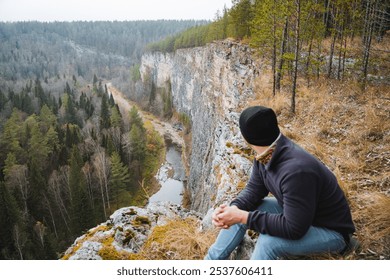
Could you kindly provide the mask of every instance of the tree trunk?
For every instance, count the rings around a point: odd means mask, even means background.
[[[367,25],[367,28],[365,27],[365,31],[367,32],[364,37],[365,41],[364,42],[363,60],[362,71],[363,78],[362,76],[362,87],[363,91],[366,88],[368,71],[369,58],[372,38],[374,27],[378,1],[376,0],[367,0],[367,8],[368,12],[366,12],[367,17],[366,18],[367,22],[365,22],[365,26]]]
[[[343,50],[344,32],[345,28],[344,19],[343,22],[340,37],[339,50],[338,61],[337,78],[339,81],[341,78],[340,74],[341,75],[342,57]]]
[[[277,95],[276,94],[276,27],[275,8],[275,0],[273,2],[273,45],[272,64],[273,82],[273,96]]]
[[[276,72],[276,76],[275,87],[277,91],[280,91],[281,75],[284,62],[284,58],[283,57],[285,52],[285,48],[287,39],[288,23],[288,17],[286,16],[282,39],[280,51],[280,58],[278,67],[278,71]]]
[[[342,70],[342,76],[341,74],[342,79],[344,79],[345,71],[345,64],[346,58],[347,46],[347,42],[348,36],[344,36],[344,44],[343,55]]]
[[[329,20],[330,8],[331,0],[327,0],[329,1],[325,1],[325,5],[324,22],[325,30],[324,37],[326,38],[328,34],[329,26]]]
[[[15,225],[13,231],[13,235],[15,243],[15,247],[16,247],[20,256],[20,259],[23,260],[24,258],[23,259],[22,247],[23,247],[25,242],[22,239],[20,231],[18,225]]]
[[[96,170],[99,181],[100,190],[104,215],[105,218],[107,218],[107,212],[106,207],[110,213],[110,206],[108,188],[108,170],[107,172],[108,164],[107,159],[104,150],[99,150],[99,147],[96,148],[97,151],[94,162],[94,166]]]
[[[322,50],[321,46],[321,42],[322,41],[318,40],[318,51],[316,67],[316,76],[317,80],[319,79],[320,75],[320,66],[322,61],[321,54],[321,50]]]
[[[50,202],[46,195],[44,195],[45,202],[49,211],[49,212],[51,219],[55,235],[58,240],[58,237],[55,221],[53,213],[51,207]]]
[[[330,78],[332,74],[333,59],[334,53],[334,49],[337,36],[337,33],[335,29],[331,45],[329,59],[328,66],[327,77]]]
[[[291,102],[291,112],[295,114],[295,108],[296,106],[295,101],[297,82],[298,63],[299,59],[299,52],[300,32],[300,20],[301,8],[301,4],[300,0],[295,0],[296,8],[296,24],[295,29],[296,27],[295,34],[296,38],[295,51],[295,57],[294,61],[295,61],[293,77],[292,93]]]
[[[306,63],[306,71],[307,85],[308,87],[310,84],[310,79],[309,70],[311,58],[312,48],[314,34],[312,32],[310,41],[309,46],[308,55]]]

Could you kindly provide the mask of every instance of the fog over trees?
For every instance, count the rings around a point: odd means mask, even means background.
[[[121,77],[128,80],[130,66],[138,63],[146,44],[156,41],[177,33],[191,26],[204,24],[206,21],[196,21],[160,20],[158,21],[108,22],[57,22],[53,23],[33,22],[0,23],[0,81],[12,81],[12,83],[26,79],[37,79],[45,80],[55,77],[70,77],[75,76],[78,80],[83,79],[90,82],[95,74],[104,79],[109,79]]]

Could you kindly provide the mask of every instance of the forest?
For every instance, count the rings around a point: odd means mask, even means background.
[[[116,81],[116,85],[128,86],[133,64],[137,65],[147,43],[176,33],[190,26],[206,23],[202,21],[138,21],[134,22],[62,22],[50,23],[34,22],[0,23],[0,139],[0,259],[58,259],[69,245],[86,230],[104,221],[118,208],[130,205],[144,205],[146,201],[141,185],[145,183],[145,188],[152,186],[164,146],[163,139],[155,132],[146,128],[135,106],[126,116],[122,116],[117,104],[106,88],[107,81]]]
[[[161,20],[157,21],[109,22],[56,22],[52,23],[38,22],[22,22],[8,23],[0,22],[0,83],[3,83],[3,88],[8,87],[21,89],[25,83],[25,79],[38,79],[45,81],[53,77],[77,77],[78,81],[90,82],[95,74],[104,79],[109,80],[115,78],[118,84],[124,86],[128,81],[130,74],[129,70],[132,65],[138,64],[146,44],[163,39],[167,36],[175,34],[192,26],[205,24],[205,21],[188,20],[184,21],[172,20]]]
[[[262,57],[271,62],[273,81],[273,95],[280,91],[283,77],[288,78],[291,89],[291,111],[295,113],[295,101],[298,73],[305,77],[308,84],[322,76],[338,80],[353,79],[359,79],[363,90],[369,81],[382,80],[390,75],[389,61],[386,50],[375,47],[375,43],[381,43],[385,34],[390,28],[390,6],[388,1],[372,0],[289,0],[285,1],[277,0],[233,0],[231,9],[224,8],[222,13],[217,13],[215,21],[207,25],[195,26],[177,35],[172,36],[159,42],[148,44],[148,50],[170,52],[183,48],[202,46],[213,41],[229,38],[235,39],[248,44]]]
[[[105,85],[112,81],[118,88],[131,91],[135,81],[140,81],[139,60],[144,51],[157,51],[172,52],[180,48],[198,47],[221,39],[236,40],[249,45],[271,70],[272,95],[277,97],[282,88],[290,91],[290,110],[294,114],[298,79],[304,80],[308,88],[323,78],[336,81],[356,80],[363,91],[368,84],[389,83],[390,73],[388,51],[381,49],[380,44],[390,28],[390,8],[386,0],[233,0],[232,9],[225,8],[217,14],[213,22],[199,21],[78,22],[57,22],[53,23],[33,22],[0,23],[0,259],[58,259],[74,240],[90,228],[107,219],[112,212],[123,206],[145,204],[142,187],[151,185],[159,163],[152,159],[159,159],[164,143],[160,136],[144,125],[135,106],[127,116],[122,116],[117,104]],[[169,118],[172,114],[170,90],[163,93],[163,116]],[[156,90],[151,83],[148,104],[153,104]]]
[[[156,132],[147,131],[135,107],[130,111],[128,120],[123,118],[112,96],[96,77],[90,89],[88,86],[77,89],[66,81],[63,93],[58,101],[51,95],[43,90],[38,79],[26,85],[22,92],[16,94],[12,92],[7,95],[0,91],[2,112],[12,109],[12,113],[4,124],[0,138],[0,158],[2,174],[0,185],[0,218],[1,257],[8,259],[56,259],[59,253],[85,230],[107,219],[114,210],[127,205],[143,205],[145,199],[140,191],[139,182],[145,181],[145,185],[150,185],[159,164],[146,159],[159,158],[164,146],[163,141]]]

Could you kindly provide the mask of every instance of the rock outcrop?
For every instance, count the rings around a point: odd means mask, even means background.
[[[201,219],[200,215],[193,211],[189,211],[177,205],[173,205],[166,202],[149,203],[145,208],[135,207],[128,207],[122,208],[114,212],[107,221],[94,228],[90,229],[87,233],[76,239],[72,246],[65,252],[63,259],[76,260],[126,259],[136,258],[136,255],[142,247],[153,229],[157,226],[163,225],[169,220],[192,218],[199,220]]]

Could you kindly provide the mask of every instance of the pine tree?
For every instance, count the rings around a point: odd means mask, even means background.
[[[39,101],[39,107],[40,107],[44,104],[48,104],[48,100],[46,95],[43,89],[39,79],[37,79],[35,80],[34,93],[35,97],[37,97]]]
[[[6,122],[3,130],[0,136],[0,156],[4,159],[9,152],[12,152],[18,158],[24,158],[25,152],[21,147],[20,138],[20,132],[22,125],[23,120],[22,119],[22,115],[20,111],[14,108],[12,113],[10,117]]]
[[[29,162],[33,164],[38,168],[39,168],[39,172],[43,172],[47,166],[47,158],[50,151],[49,146],[48,148],[47,140],[42,133],[41,129],[40,129],[38,121],[38,116],[33,115],[26,119],[25,124],[26,127],[30,132],[31,137],[29,138],[28,145],[28,150]]]
[[[5,105],[8,100],[4,93],[3,93],[0,88],[0,111],[4,109]]]
[[[93,92],[99,95],[98,85],[97,82],[98,84],[98,79],[96,75],[97,74],[94,74],[93,81]]]
[[[76,115],[76,105],[74,101],[73,96],[68,94],[69,93],[65,93],[62,97],[62,106],[64,107],[65,115],[64,119],[65,123],[78,124],[79,124],[79,122]]]
[[[108,99],[106,94],[103,94],[102,97],[101,103],[100,126],[101,130],[106,129],[110,127],[110,117],[109,112]]]
[[[111,109],[110,122],[112,127],[115,127],[122,128],[122,118],[121,114],[117,105],[114,105]]]
[[[139,114],[138,109],[134,106],[133,106],[130,111],[129,116],[129,123],[130,129],[134,126],[132,125],[137,125],[141,130],[145,131],[143,124],[143,121],[140,115]]]
[[[17,258],[13,254],[16,250],[14,243],[14,239],[13,235],[14,227],[18,225],[18,220],[19,214],[16,202],[12,195],[8,191],[3,182],[0,181],[0,259],[13,258]],[[18,258],[23,259],[23,255],[21,251]]]
[[[254,14],[252,8],[251,0],[233,0],[233,6],[230,12],[232,18],[232,22],[234,27],[235,37],[241,39],[245,38],[246,37],[250,37],[251,34],[250,29],[251,23],[253,19]]]
[[[80,153],[75,145],[74,145],[71,152],[69,178],[69,185],[71,201],[71,226],[72,232],[75,236],[79,234],[84,230],[88,228],[93,224],[94,218],[90,201],[89,200],[85,179],[81,171],[83,163]]]
[[[112,94],[109,94],[109,103],[110,107],[114,106],[115,105],[115,101]],[[106,93],[107,91],[107,86],[106,88]]]
[[[70,87],[67,81],[66,83],[66,87],[65,85],[64,93],[67,93],[69,95],[73,95],[73,92]]]
[[[27,202],[29,198],[30,194],[30,185],[28,179],[28,169],[26,165],[17,164],[16,158],[13,153],[9,153],[5,161],[4,172],[5,185],[8,189],[12,191],[13,195],[16,197],[24,216],[27,216],[29,212]]]
[[[142,174],[142,168],[146,155],[146,134],[145,134],[143,126],[141,127],[135,124],[133,124],[129,134],[130,151],[131,163],[132,168],[134,171],[135,175],[139,178]]]
[[[57,118],[50,108],[45,104],[41,109],[40,111],[39,118],[40,127],[44,133],[48,131],[50,127],[55,127],[57,124]]]
[[[114,195],[110,196],[115,198],[116,206],[118,209],[119,207],[119,194],[127,189],[130,182],[130,178],[129,173],[127,168],[122,162],[118,153],[116,151],[112,153],[111,160],[111,170],[110,183],[109,181],[111,191]]]

